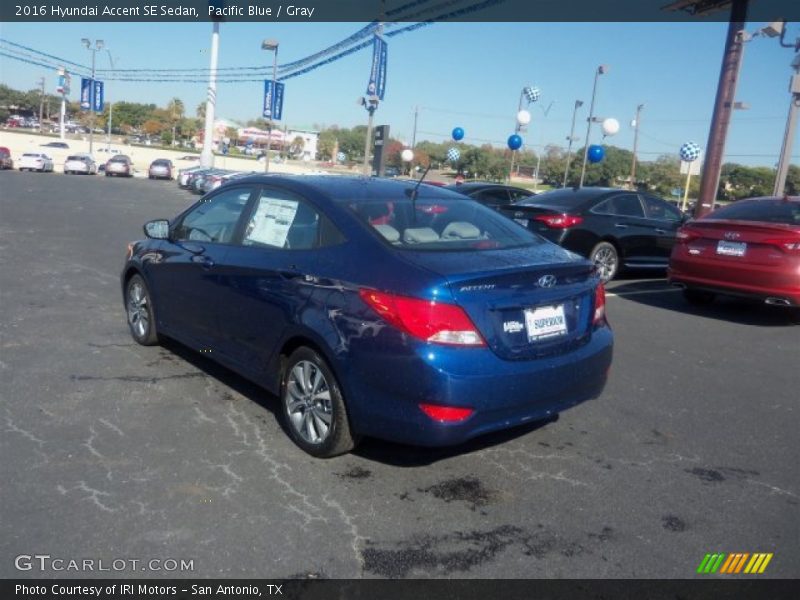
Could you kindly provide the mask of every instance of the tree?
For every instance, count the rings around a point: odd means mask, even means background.
[[[164,128],[163,123],[157,120],[153,119],[149,119],[142,124],[142,129],[146,134],[151,135],[157,135],[161,133]]]
[[[604,145],[605,155],[602,161],[595,163],[587,163],[584,186],[616,187],[629,178],[631,164],[633,156],[629,150]],[[575,168],[571,170],[571,185],[577,185],[580,181],[580,175],[584,150],[582,147],[575,155],[579,158],[575,162]]]
[[[206,111],[206,102],[201,102],[196,108],[195,113],[198,119],[204,120],[205,119]]]
[[[793,196],[800,195],[800,166],[796,165],[790,165],[788,171],[786,180],[785,193]]]
[[[302,155],[305,145],[305,141],[301,136],[297,135],[292,141],[290,145],[289,150],[290,154],[297,156]]]
[[[772,194],[775,175],[775,170],[767,167],[750,167],[733,163],[727,163],[722,166],[720,178],[720,186],[717,197],[724,197],[730,200],[737,200],[748,197],[765,196]]]
[[[337,142],[337,128],[331,128],[320,132],[317,144],[318,153],[321,160],[333,161],[335,149]]]
[[[169,114],[170,122],[172,129],[172,134],[170,142],[173,145],[176,138],[176,131],[184,116],[185,108],[183,103],[179,98],[175,97],[167,104],[167,111]]]

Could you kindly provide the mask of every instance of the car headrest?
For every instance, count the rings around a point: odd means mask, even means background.
[[[420,228],[406,228],[403,235],[403,241],[408,244],[428,243],[438,241],[440,239],[438,235],[432,228],[424,227]]]
[[[481,234],[479,229],[471,223],[463,221],[454,221],[446,226],[442,233],[442,240],[449,240],[479,239]]]
[[[400,241],[400,234],[395,228],[388,225],[383,224],[373,225],[373,226],[385,239],[391,243],[395,243]]]

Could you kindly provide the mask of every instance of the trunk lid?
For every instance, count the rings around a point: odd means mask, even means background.
[[[412,260],[416,264],[436,273],[445,279],[454,299],[467,313],[491,349],[500,357],[507,360],[530,359],[567,352],[589,341],[591,335],[594,310],[594,294],[598,279],[590,262],[554,244],[543,243],[530,248],[475,252],[415,252]]]
[[[690,222],[682,228],[683,234],[688,235],[684,242],[687,246],[689,253],[723,264],[749,264],[770,267],[780,266],[800,254],[800,227],[790,224],[735,220],[717,220],[710,219]]]

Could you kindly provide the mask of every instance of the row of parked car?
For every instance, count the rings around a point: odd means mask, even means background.
[[[183,189],[187,189],[198,194],[204,194],[219,187],[227,182],[241,178],[246,176],[256,174],[252,171],[238,171],[198,166],[193,166],[178,171],[176,178],[177,185]]]
[[[722,207],[697,220],[682,212],[671,203],[648,193],[611,188],[588,187],[559,189],[536,195],[523,196],[524,190],[485,183],[469,183],[449,188],[466,194],[501,213],[538,235],[593,261],[602,280],[607,282],[624,270],[653,269],[666,270],[670,283],[683,289],[687,301],[694,304],[711,302],[717,295],[731,295],[756,299],[771,305],[790,307],[800,307],[800,197],[747,199]],[[520,196],[504,203],[504,196]]]
[[[98,163],[91,154],[83,153],[77,153],[67,156],[64,162],[62,171],[66,174],[75,174],[94,175],[101,173],[108,177],[114,176],[133,177],[135,170],[133,163],[129,156],[122,154],[116,154],[106,161]],[[19,158],[17,167],[21,171],[53,172],[55,168],[55,163],[52,157],[44,152],[26,152]],[[155,159],[148,168],[148,178],[153,179],[173,179],[174,165],[169,159]],[[14,161],[8,148],[0,147],[0,169],[14,169]]]

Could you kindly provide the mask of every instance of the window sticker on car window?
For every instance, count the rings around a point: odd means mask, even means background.
[[[299,205],[298,201],[262,197],[255,213],[249,223],[245,237],[246,241],[282,248],[285,246],[289,230],[295,218]]]

